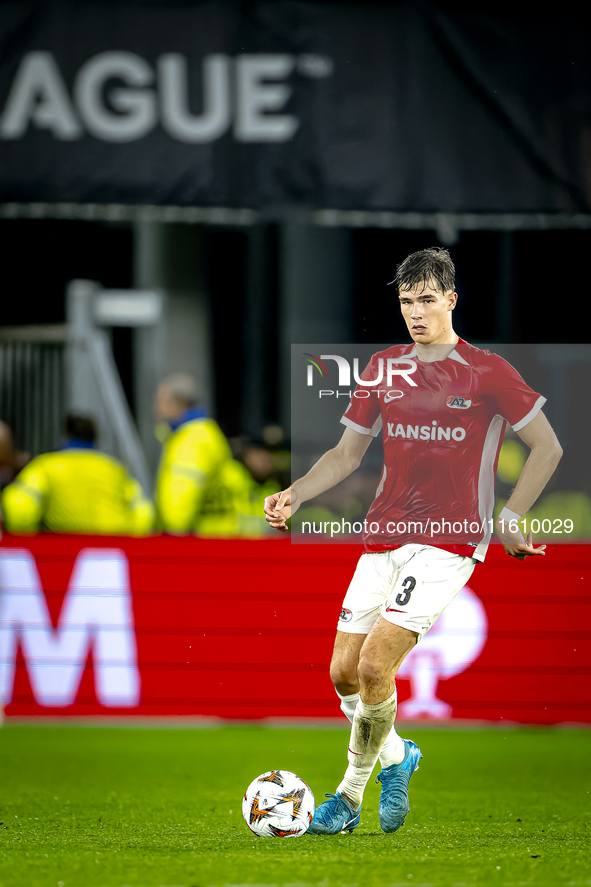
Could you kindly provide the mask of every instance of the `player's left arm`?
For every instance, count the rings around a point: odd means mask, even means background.
[[[563,452],[555,433],[541,410],[531,422],[517,432],[520,438],[530,449],[530,453],[513,492],[505,506],[505,513],[512,512],[520,518],[531,508],[542,492],[556,468]],[[509,528],[510,521],[499,516],[496,523],[496,531],[507,553],[511,556],[521,560],[532,555],[545,555],[545,545],[534,547],[532,543],[532,534],[528,532],[526,540],[519,529],[517,533],[512,533]]]

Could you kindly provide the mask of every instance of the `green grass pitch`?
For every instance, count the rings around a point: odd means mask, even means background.
[[[411,782],[411,811],[403,828],[394,835],[384,835],[379,828],[377,809],[379,787],[371,782],[366,793],[361,826],[348,836],[259,839],[249,832],[241,816],[241,796],[251,779],[271,768],[292,769],[311,784],[318,802],[337,785],[346,764],[346,730],[271,729],[254,726],[230,726],[217,729],[139,729],[7,725],[0,730],[0,887],[206,887],[210,885],[287,885],[291,887],[351,887],[355,885],[411,885],[415,887],[456,887],[472,885],[591,885],[589,826],[591,807],[591,731],[579,730],[415,730],[406,734],[420,745],[425,757]]]

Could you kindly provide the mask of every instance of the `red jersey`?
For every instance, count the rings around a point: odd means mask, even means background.
[[[529,388],[517,371],[500,356],[473,346],[461,339],[445,359],[432,362],[419,361],[415,344],[395,346],[374,355],[359,379],[376,385],[359,384],[340,422],[362,434],[383,435],[384,463],[374,502],[368,512],[363,537],[366,551],[389,550],[410,542],[428,544],[483,561],[493,528],[494,482],[499,453],[507,421],[516,432],[525,427],[538,413],[547,400]]]

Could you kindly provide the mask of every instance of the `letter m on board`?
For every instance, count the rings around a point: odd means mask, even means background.
[[[84,549],[77,557],[56,630],[53,626],[34,557],[27,549],[6,549],[0,552],[0,699],[7,705],[13,696],[17,646],[21,647],[35,700],[42,706],[65,706],[74,704],[90,648],[92,648],[96,695],[100,705],[129,707],[139,705],[140,681],[127,558],[122,550]]]

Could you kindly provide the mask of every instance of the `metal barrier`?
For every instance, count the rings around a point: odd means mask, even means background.
[[[66,411],[88,414],[96,420],[99,428],[99,445],[102,450],[122,460],[147,493],[151,494],[152,484],[141,442],[123,390],[105,326],[154,327],[162,320],[163,298],[160,293],[148,291],[105,290],[93,281],[75,280],[69,284],[66,295],[67,324],[0,328],[0,418],[11,427],[16,445],[34,456],[54,449],[59,445],[61,426]]]
[[[67,325],[41,326],[0,328],[0,416],[12,429],[16,446],[34,456],[55,448],[59,442],[61,425],[66,407],[66,353]]]
[[[140,439],[126,399],[107,335],[99,326],[118,326],[153,325],[160,319],[161,305],[159,294],[128,291],[108,291],[91,281],[75,280],[69,284],[66,295],[68,339],[67,359],[68,401],[69,408],[76,412],[89,413],[99,422],[101,449],[121,459],[149,495],[152,490],[152,483]]]

